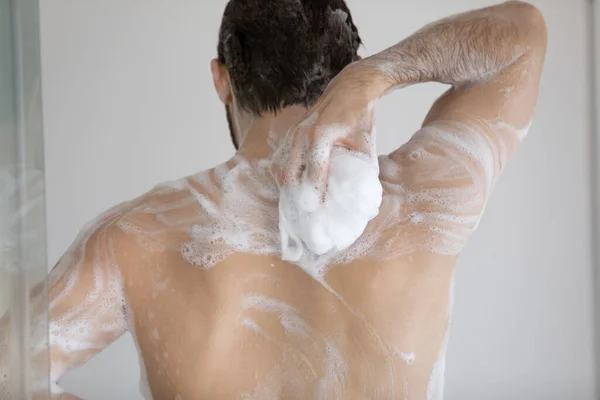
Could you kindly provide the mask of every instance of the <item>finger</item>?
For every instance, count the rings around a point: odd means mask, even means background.
[[[296,128],[290,138],[290,143],[286,146],[287,156],[283,155],[285,160],[281,170],[283,171],[282,178],[282,185],[294,185],[300,182],[303,170],[303,162],[306,146],[306,142],[301,128]]]
[[[315,128],[308,133],[309,142],[307,154],[306,178],[311,187],[314,192],[315,200],[321,203],[324,201],[327,188],[330,158],[333,147],[333,142],[327,133],[323,132],[322,128]]]
[[[286,163],[287,156],[292,145],[287,145],[288,141],[291,143],[291,139],[289,140],[288,139],[289,131],[279,145],[272,157],[271,164],[271,173],[279,187],[283,186],[284,176],[285,172],[284,167]]]
[[[282,166],[279,162],[275,161],[271,163],[271,174],[274,178],[276,182],[276,183],[280,188],[283,184],[283,170]]]

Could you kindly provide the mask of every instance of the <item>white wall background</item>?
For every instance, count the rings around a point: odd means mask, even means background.
[[[530,135],[499,183],[479,229],[461,259],[457,275],[457,290],[447,369],[447,399],[536,399],[585,400],[594,398],[594,368],[589,143],[587,7],[585,0],[535,0],[548,19],[550,43],[538,110]],[[140,194],[161,181],[180,177],[223,161],[232,154],[223,108],[213,91],[208,62],[216,55],[217,31],[226,0],[55,0],[41,3],[41,22],[46,150],[49,260],[54,264],[84,223],[110,206]],[[384,49],[433,19],[492,2],[461,0],[348,0],[365,45],[363,56]],[[64,386],[87,400],[140,400],[137,390],[139,372],[133,341],[127,336],[64,380]],[[379,151],[387,153],[408,139],[443,88],[435,84],[406,89],[382,100],[378,110]]]

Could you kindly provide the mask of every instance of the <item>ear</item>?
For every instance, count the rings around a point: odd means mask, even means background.
[[[226,105],[231,104],[233,99],[232,94],[228,72],[226,67],[217,60],[219,59],[213,59],[210,64],[213,77],[213,82],[217,93],[221,101]]]

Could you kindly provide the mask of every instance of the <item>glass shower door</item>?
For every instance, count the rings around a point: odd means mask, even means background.
[[[39,53],[38,0],[0,0],[0,353],[0,400],[49,399],[49,363],[47,340],[46,241],[42,115],[41,100],[41,75]]]

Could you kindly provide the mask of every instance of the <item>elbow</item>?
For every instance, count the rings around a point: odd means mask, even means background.
[[[537,43],[541,44],[545,47],[547,43],[548,35],[548,31],[545,18],[541,11],[536,7],[528,3],[527,12],[527,18],[529,22],[529,25],[531,32],[532,39]]]
[[[510,1],[505,3],[508,7],[512,7],[515,14],[516,15],[525,34],[526,42],[530,48],[545,52],[548,38],[548,32],[545,18],[539,8],[532,4],[522,1]]]

